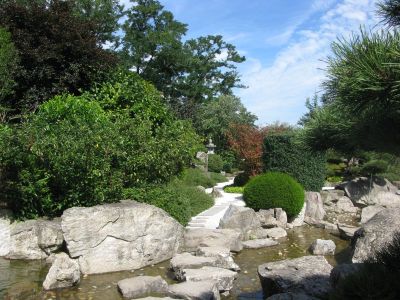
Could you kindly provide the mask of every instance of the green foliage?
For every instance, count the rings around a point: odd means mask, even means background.
[[[388,164],[386,161],[382,160],[372,160],[362,165],[361,169],[361,173],[364,175],[375,175],[381,173],[385,173],[388,168]]]
[[[220,172],[223,168],[224,164],[222,159],[220,155],[216,154],[209,154],[208,157],[208,170],[211,172]]]
[[[257,117],[246,110],[239,98],[231,95],[223,95],[218,98],[201,105],[196,113],[194,122],[198,133],[203,136],[211,137],[216,144],[218,150],[227,150],[227,145],[226,134],[231,124],[241,124],[254,125],[254,123],[257,119]]]
[[[216,183],[218,183],[227,182],[228,180],[225,176],[220,173],[218,173],[210,172],[209,175],[212,181]]]
[[[180,176],[180,181],[186,185],[191,186],[202,186],[206,188],[209,188],[214,186],[218,183],[227,181],[226,177],[219,173],[215,173],[211,172],[207,173],[201,169],[197,168],[189,168],[184,170]]]
[[[184,226],[186,226],[192,217],[209,208],[214,204],[213,198],[194,186],[189,185],[181,180],[175,180],[166,185],[150,185],[140,188],[128,189],[124,191],[124,197],[157,206],[163,209]]]
[[[14,45],[11,39],[11,34],[4,28],[0,27],[0,102],[2,103],[7,96],[11,95],[16,84],[14,78],[17,67],[18,61],[18,56]],[[0,103],[0,123],[5,121],[6,117],[7,111],[10,107],[4,107]]]
[[[234,179],[234,186],[241,187],[245,186],[250,179],[250,175],[249,174],[245,172],[240,172],[242,173],[237,174]]]
[[[223,162],[223,171],[230,173],[232,173],[233,168],[237,167],[238,163],[237,164],[237,159],[233,151],[230,150],[220,151],[219,153],[222,158]]]
[[[378,6],[378,11],[377,9],[378,15],[382,18],[382,22],[387,25],[391,27],[396,27],[400,25],[400,1],[398,0],[382,0],[377,4]]]
[[[385,31],[370,33],[362,31],[348,40],[340,40],[332,44],[333,55],[328,58],[327,79],[324,83],[325,101],[324,105],[314,111],[313,115],[305,125],[304,137],[308,145],[318,150],[332,148],[340,150],[347,153],[351,153],[359,149],[386,152],[399,155],[400,151],[400,113],[400,99],[399,88],[400,78],[398,70],[400,62],[400,33],[396,31]]]
[[[326,158],[324,152],[313,151],[309,150],[301,144],[297,142],[295,136],[289,133],[289,134],[270,135],[265,138],[264,143],[264,153],[263,158],[265,171],[276,171],[286,173],[293,177],[308,191],[320,191],[324,184],[326,172]]]
[[[39,107],[39,111],[26,122],[16,128],[3,127],[1,131],[2,138],[0,156],[0,168],[5,199],[20,218],[32,218],[38,216],[56,216],[61,214],[64,209],[74,206],[89,206],[121,199],[123,189],[147,184],[167,182],[189,164],[194,154],[198,140],[193,130],[184,121],[172,121],[155,127],[152,121],[141,118],[132,118],[127,114],[116,115],[105,112],[97,102],[88,100],[89,95],[79,97],[66,95],[56,97]]]
[[[55,0],[46,2],[42,1],[33,1],[24,4],[19,1],[4,1],[0,3],[0,26],[5,27],[11,34],[12,41],[18,53],[19,59],[18,68],[15,69],[14,80],[17,83],[14,88],[14,93],[5,98],[5,105],[13,110],[13,115],[18,115],[27,111],[34,111],[40,104],[56,95],[64,93],[80,94],[82,90],[87,90],[94,82],[103,78],[103,74],[113,67],[116,61],[115,56],[108,51],[103,49],[97,35],[95,24],[74,15],[73,1],[66,1]]]
[[[282,208],[287,213],[289,217],[294,217],[300,212],[303,206],[305,194],[302,186],[290,176],[286,174],[278,172],[269,172],[264,174],[252,177],[245,187],[243,195],[246,205],[256,210],[276,208]]]
[[[244,190],[244,187],[240,186],[226,186],[225,188],[224,186],[224,191],[228,193],[238,193],[243,194]]]

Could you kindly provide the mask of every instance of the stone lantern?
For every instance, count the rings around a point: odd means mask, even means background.
[[[211,138],[209,139],[209,143],[210,144],[206,145],[207,149],[207,154],[214,154],[214,151],[216,147],[215,144],[214,145]]]

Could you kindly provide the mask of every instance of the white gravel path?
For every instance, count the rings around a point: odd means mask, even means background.
[[[224,215],[226,211],[230,205],[245,206],[243,199],[242,194],[234,193],[226,193],[222,190],[225,186],[233,184],[233,178],[227,182],[219,183],[214,187],[222,196],[215,198],[214,206],[193,217],[186,228],[192,229],[195,228],[199,228],[216,229],[219,225],[220,221]],[[212,189],[205,190],[210,193]]]

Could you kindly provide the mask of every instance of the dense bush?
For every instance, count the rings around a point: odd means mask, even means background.
[[[324,153],[311,151],[307,149],[301,144],[296,142],[295,136],[291,134],[268,135],[264,141],[264,151],[263,158],[265,171],[273,171],[282,172],[290,175],[294,178],[308,191],[320,191],[324,184],[326,173],[326,158]]]
[[[220,155],[216,154],[209,154],[208,157],[208,170],[211,172],[219,172],[223,169],[224,165],[224,163]]]
[[[180,180],[175,180],[166,185],[149,185],[145,187],[128,189],[124,191],[124,197],[130,199],[154,205],[163,209],[183,225],[186,226],[192,217],[209,208],[214,204],[213,198],[196,187],[188,185],[184,182]]]
[[[236,186],[241,187],[245,185],[249,181],[250,177],[249,173],[243,172],[236,175],[234,179],[234,184],[232,185]]]
[[[187,165],[195,153],[196,135],[186,123],[172,120],[156,127],[152,121],[140,118],[132,118],[127,114],[111,115],[102,109],[97,102],[86,100],[87,95],[82,97],[68,96],[58,96],[42,105],[37,113],[26,122],[17,127],[11,128],[3,126],[1,130],[0,168],[2,191],[5,199],[19,218],[32,218],[43,215],[52,216],[60,215],[64,209],[74,206],[89,206],[121,199],[123,189],[144,184],[167,182]]]
[[[289,217],[294,217],[300,212],[303,206],[305,194],[301,185],[289,175],[278,172],[270,172],[253,177],[246,185],[244,189],[244,200],[248,206],[256,210],[262,209],[281,208],[286,211]]]
[[[221,174],[219,173],[208,173],[208,174],[204,171],[198,168],[188,168],[190,169],[185,169],[182,173],[180,177],[180,180],[185,184],[191,186],[202,186],[206,188],[214,187],[217,183],[222,182],[226,182],[227,178]]]
[[[385,173],[388,168],[388,164],[386,161],[382,160],[372,160],[362,165],[361,169],[361,173],[364,175],[374,175],[380,173]]]

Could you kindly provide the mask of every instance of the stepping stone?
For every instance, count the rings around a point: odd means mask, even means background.
[[[155,277],[149,276],[139,276],[137,277],[128,278],[122,280],[117,283],[118,288],[122,295],[126,298],[134,298],[146,296],[152,293],[165,293],[168,289],[168,285],[166,281],[159,276]]]
[[[255,240],[250,240],[242,242],[244,248],[249,249],[255,249],[273,246],[280,244],[276,241],[271,239],[253,239]]]
[[[177,284],[171,285],[170,284],[169,289],[168,293],[170,297],[178,297],[187,300],[220,300],[220,295],[217,286],[216,282],[208,281],[204,281],[200,282],[185,282]]]
[[[230,291],[233,287],[233,283],[237,276],[237,272],[231,271],[226,269],[215,267],[206,267],[208,266],[197,269],[184,269],[183,271],[186,282],[212,281],[217,282],[217,287],[219,291]]]

